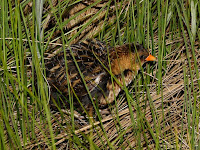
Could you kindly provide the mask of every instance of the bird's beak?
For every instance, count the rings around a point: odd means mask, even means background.
[[[156,61],[156,57],[152,56],[154,55],[149,54],[149,56],[144,60],[149,61]]]

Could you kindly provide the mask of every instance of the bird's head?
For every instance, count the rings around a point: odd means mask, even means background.
[[[112,71],[115,75],[122,74],[120,73],[126,70],[137,71],[138,71],[143,64],[148,61],[155,61],[156,59],[155,57],[148,53],[150,52],[141,45],[130,44],[126,44],[124,45],[115,47],[113,52],[111,54],[111,67]]]
[[[136,45],[134,49],[132,46],[131,51],[134,56],[134,52],[137,56],[136,57],[136,62],[139,62],[140,61],[142,65],[146,62],[149,61],[156,61],[156,58],[152,55],[151,55],[147,49],[146,49],[141,45]]]

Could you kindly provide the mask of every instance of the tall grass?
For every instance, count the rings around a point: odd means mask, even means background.
[[[49,0],[44,2],[44,6],[36,7],[39,1],[14,1],[0,0],[0,72],[1,76],[0,85],[0,132],[0,145],[1,149],[20,149],[41,148],[56,149],[63,144],[67,143],[68,148],[83,149],[91,148],[96,150],[100,147],[106,149],[127,148],[125,142],[129,143],[130,147],[135,141],[134,149],[143,149],[143,145],[147,148],[164,149],[173,148],[178,149],[182,147],[193,149],[197,148],[200,143],[199,136],[199,90],[200,86],[199,73],[199,57],[196,56],[199,47],[200,33],[200,24],[199,20],[200,12],[200,4],[198,0],[178,1],[141,1],[137,0],[117,1],[115,0],[88,2],[84,8],[74,14],[69,14],[71,10],[83,2],[82,0],[64,1],[58,1],[56,4]],[[45,77],[44,60],[47,53],[58,53],[58,51],[64,50],[71,44],[84,39],[93,37],[97,38],[113,46],[125,43],[139,43],[144,45],[152,54],[156,56],[158,61],[152,64],[147,64],[139,73],[130,87],[123,87],[125,93],[115,98],[115,104],[109,106],[110,111],[113,112],[109,119],[102,118],[97,107],[95,109],[99,122],[91,120],[88,126],[81,127],[77,122],[77,118],[74,112],[73,103],[74,99],[71,95],[67,98],[70,103],[70,109],[67,114],[58,108],[58,112],[52,111],[49,104],[50,98],[50,92],[48,84]],[[175,65],[174,61],[181,60],[182,55],[178,58],[174,56],[174,60],[165,60],[175,53],[182,47],[186,48],[181,53],[185,54],[185,61],[180,68],[183,74],[184,100],[181,109],[182,118],[180,126],[172,126],[169,128],[170,121],[168,120],[169,114],[167,110],[171,108],[166,108],[166,87],[165,82],[166,76],[170,77],[169,73]],[[107,128],[108,122],[113,122],[112,129],[116,131],[117,138],[112,139],[112,133]],[[154,91],[157,95],[162,107],[157,107],[156,101],[152,95],[152,87],[156,85]],[[76,25],[68,26],[79,19],[84,18],[84,12],[88,17],[86,22],[82,21]],[[121,114],[126,107],[130,116],[125,116],[122,120]],[[126,117],[130,117],[130,124],[126,129],[124,122]],[[146,108],[149,108],[152,119],[147,118]],[[178,93],[172,98],[176,99],[180,93]],[[169,140],[169,132],[174,134],[170,134],[172,140]],[[34,74],[38,77],[34,80]],[[131,133],[131,139],[127,133]],[[93,29],[88,30],[92,25]],[[65,60],[67,69],[67,60]],[[116,79],[112,76],[114,82]]]

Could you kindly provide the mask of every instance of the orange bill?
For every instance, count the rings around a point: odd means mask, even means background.
[[[156,59],[157,58],[152,55],[150,53],[149,56],[144,60],[149,61],[155,61]]]

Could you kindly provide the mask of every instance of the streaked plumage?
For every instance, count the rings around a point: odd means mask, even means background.
[[[95,40],[87,40],[77,44],[71,45],[71,47],[66,49],[66,56],[67,68],[65,65],[64,52],[61,52],[47,61],[46,63],[47,79],[50,85],[52,90],[52,96],[57,91],[56,88],[60,90],[64,96],[68,97],[69,91],[74,94],[76,93],[77,96],[83,104],[84,106],[88,106],[91,102],[86,89],[83,81],[81,77],[80,73],[81,72],[93,99],[98,101],[99,106],[104,106],[114,101],[114,96],[117,96],[122,89],[123,84],[124,82],[126,86],[131,83],[133,79],[135,74],[140,68],[139,62],[137,58],[140,58],[141,65],[144,64],[145,60],[149,55],[149,52],[140,45],[126,44],[121,46],[111,47],[102,42]],[[113,83],[112,85],[111,79],[111,74],[118,80]],[[75,63],[74,58],[79,66],[80,71],[79,72]],[[123,79],[122,73],[125,75]],[[136,52],[135,48],[137,49],[137,54]],[[73,59],[72,52],[74,56]],[[111,71],[112,73],[108,73]],[[68,85],[68,81],[70,82]]]

